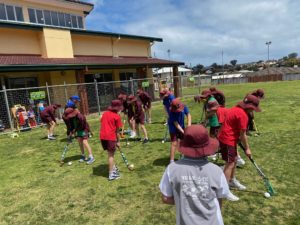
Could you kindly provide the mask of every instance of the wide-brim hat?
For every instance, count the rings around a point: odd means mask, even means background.
[[[133,95],[129,95],[127,99],[127,103],[130,104],[131,104],[136,101],[137,101],[137,98]]]
[[[207,129],[202,125],[191,125],[184,130],[184,133],[183,140],[180,141],[180,145],[179,150],[182,154],[188,157],[195,158],[199,158],[209,156],[214,154],[218,151],[219,143],[217,139],[209,137]]]
[[[119,100],[113,100],[111,103],[111,104],[108,108],[109,111],[114,111],[118,112],[123,110],[123,105],[121,101]]]
[[[80,112],[76,109],[72,108],[68,108],[64,111],[64,115],[66,119],[70,119],[76,117],[79,113]]]
[[[251,109],[257,112],[261,112],[261,110],[259,106],[259,98],[255,96],[250,94],[245,97],[243,101],[239,102],[237,105],[244,109]]]
[[[212,95],[211,91],[208,89],[206,89],[202,91],[200,96],[199,96],[201,99],[206,98]]]
[[[125,94],[121,94],[123,93],[119,94],[117,98],[120,100],[125,101],[126,101],[127,97],[127,95]]]
[[[159,94],[160,98],[166,97],[169,96],[170,93],[171,92],[165,89],[163,90],[161,90]]]
[[[260,98],[264,98],[264,96],[265,94],[263,89],[258,89],[256,90],[254,95]]]
[[[184,108],[184,104],[181,102],[179,98],[175,98],[177,99],[173,99],[170,105],[170,111],[173,112],[182,112]]]
[[[214,101],[208,101],[206,111],[207,109],[207,113],[208,112],[214,111],[218,109],[220,105],[219,104],[216,100],[212,100]]]

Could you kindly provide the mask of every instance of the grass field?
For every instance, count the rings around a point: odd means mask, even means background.
[[[97,118],[88,118],[95,135],[90,141],[96,160],[91,166],[78,163],[79,155],[78,143],[72,143],[66,161],[74,161],[72,166],[65,165],[60,168],[58,162],[65,144],[65,133],[63,124],[57,127],[58,141],[48,141],[44,139],[45,133],[44,127],[27,132],[22,132],[19,138],[13,139],[7,136],[0,136],[0,224],[106,224],[175,224],[175,207],[161,204],[158,185],[164,170],[168,163],[169,143],[161,144],[165,129],[162,123],[163,113],[161,104],[155,104],[153,112],[153,124],[147,126],[151,143],[144,145],[132,141],[128,147],[123,145],[123,149],[129,161],[135,164],[136,170],[132,173],[126,169],[120,155],[116,154],[116,159],[121,170],[121,179],[111,182],[107,181],[107,156],[100,146],[98,139],[99,123]],[[224,201],[223,208],[223,215],[225,224],[272,224],[293,225],[300,224],[300,216],[299,212],[300,202],[300,169],[299,165],[300,157],[300,81],[290,81],[288,82],[276,82],[218,86],[225,94],[227,98],[227,107],[231,107],[244,97],[246,93],[257,88],[264,88],[267,97],[261,102],[262,113],[256,113],[255,120],[262,134],[258,137],[250,136],[250,144],[254,158],[269,177],[278,195],[269,199],[263,198],[264,188],[263,183],[251,163],[247,161],[245,167],[237,170],[237,176],[241,182],[247,186],[247,191],[233,191],[241,200],[237,202]],[[186,97],[182,100],[188,105],[194,122],[199,121],[201,109],[199,105],[194,103],[192,97]],[[197,95],[198,89],[184,89],[185,94]]]

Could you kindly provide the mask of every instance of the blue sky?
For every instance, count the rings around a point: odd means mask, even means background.
[[[224,64],[235,58],[240,63],[250,62],[267,59],[267,50],[266,41],[272,41],[270,48],[270,59],[277,59],[287,55],[292,52],[300,53],[300,9],[298,0],[181,0],[86,0],[95,4],[95,9],[87,18],[87,29],[148,36],[164,38],[162,43],[156,42],[152,49],[152,56],[159,58],[168,59],[168,49],[170,49],[170,56],[172,60],[182,61],[189,65],[203,64],[207,66],[215,62],[221,65],[222,61],[222,48]]]

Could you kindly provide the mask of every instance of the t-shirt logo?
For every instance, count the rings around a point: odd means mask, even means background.
[[[187,176],[186,176],[183,176],[181,177],[183,181],[182,184],[182,192],[187,196],[185,197],[190,197],[194,199],[198,199],[199,197],[204,199],[209,197],[209,188],[208,177]]]

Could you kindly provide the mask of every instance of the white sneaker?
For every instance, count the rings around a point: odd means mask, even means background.
[[[210,158],[214,161],[218,160],[217,159],[217,154],[215,154],[208,157]]]
[[[239,156],[237,158],[237,165],[236,163],[237,167],[241,167],[245,165],[245,161]]]
[[[136,136],[136,132],[132,131],[131,134],[130,138],[135,138]]]
[[[234,193],[229,192],[229,193],[226,198],[227,200],[232,201],[237,201],[240,199],[238,197],[233,194]]]
[[[229,186],[232,188],[237,188],[239,190],[246,190],[246,186],[242,185],[236,178],[234,178],[229,182]]]

